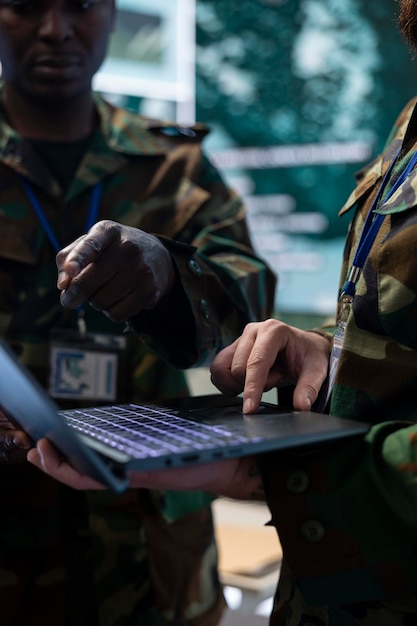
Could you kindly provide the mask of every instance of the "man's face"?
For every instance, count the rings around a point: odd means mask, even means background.
[[[399,26],[403,35],[412,48],[417,51],[417,0],[400,0]]]
[[[33,98],[55,100],[74,97],[90,89],[92,77],[101,65],[106,53],[109,36],[112,30],[115,10],[113,0],[0,0],[0,60],[2,64],[2,77],[17,90]]]

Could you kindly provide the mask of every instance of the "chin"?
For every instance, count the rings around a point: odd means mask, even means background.
[[[42,103],[43,106],[50,107],[72,101],[86,92],[80,88],[80,85],[68,84],[37,84],[36,86],[32,85],[26,91],[26,97],[28,97],[34,102]]]
[[[64,109],[68,102],[72,102],[73,98],[71,96],[62,94],[45,92],[43,93],[30,93],[30,101],[32,102],[33,106],[42,107],[43,110],[49,110],[53,111],[59,108]]]

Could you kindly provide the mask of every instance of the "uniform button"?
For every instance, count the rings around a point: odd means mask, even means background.
[[[202,270],[199,264],[194,259],[190,259],[188,263],[188,267],[191,273],[192,273],[197,276],[201,276],[202,272]]]
[[[210,318],[210,313],[209,306],[206,300],[204,300],[204,299],[200,301],[200,311],[202,315],[205,320],[209,320]]]
[[[315,520],[308,520],[302,525],[301,530],[302,534],[304,538],[311,542],[318,542],[322,540],[324,536],[325,532],[323,525],[319,522]]]
[[[308,475],[303,471],[299,470],[291,473],[287,478],[286,484],[288,491],[295,494],[299,494],[305,492],[309,484],[309,480]]]

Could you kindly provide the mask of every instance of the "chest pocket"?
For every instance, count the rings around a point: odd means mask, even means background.
[[[193,217],[194,218],[201,208],[210,198],[210,194],[185,177],[180,182],[176,184],[177,188],[171,194],[157,193],[144,199],[139,206],[135,204],[128,213],[118,220],[125,224],[137,227],[148,232],[154,233],[175,239]]]
[[[37,218],[23,202],[9,207],[0,206],[0,259],[18,262],[33,266],[38,262],[45,236],[40,227]]]
[[[417,259],[416,255],[417,243],[417,213],[416,206],[406,206],[400,212],[387,215],[384,221],[385,231],[378,247],[372,251],[370,261],[376,273],[376,284],[378,303],[378,312],[381,328],[384,334],[405,345],[415,349],[417,345]]]

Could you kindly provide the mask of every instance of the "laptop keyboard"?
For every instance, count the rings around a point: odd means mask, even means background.
[[[131,404],[119,406],[98,407],[83,409],[63,410],[59,412],[65,419],[69,426],[81,434],[97,440],[109,446],[117,449],[135,458],[144,458],[150,456],[158,456],[175,452],[189,451],[191,447],[197,450],[202,450],[232,443],[241,443],[248,438],[231,431],[225,427],[214,425],[210,425],[182,418],[170,409],[170,414],[161,407],[151,405],[143,406]]]

